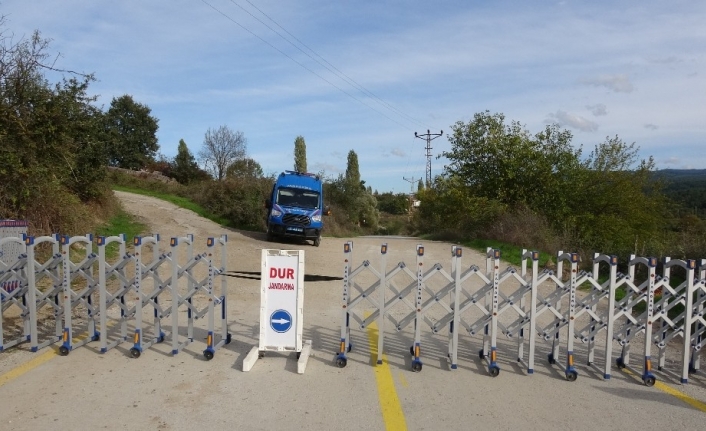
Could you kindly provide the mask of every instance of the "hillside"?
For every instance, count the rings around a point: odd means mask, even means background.
[[[667,169],[655,171],[655,177],[664,180],[665,184],[665,191],[668,196],[676,202],[684,206],[686,209],[694,212],[701,217],[706,217],[706,169],[693,169],[689,170]]]

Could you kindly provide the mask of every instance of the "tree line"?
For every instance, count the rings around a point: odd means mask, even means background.
[[[536,133],[532,133],[516,121],[506,121],[504,115],[485,111],[474,115],[467,123],[457,121],[450,136],[451,149],[443,154],[449,161],[442,175],[436,177],[433,186],[418,193],[422,203],[414,218],[418,231],[431,232],[451,231],[463,237],[478,237],[504,240],[518,245],[550,251],[563,250],[581,251],[587,259],[594,251],[625,256],[630,254],[681,257],[706,255],[703,239],[704,225],[675,217],[673,210],[676,206],[664,191],[664,183],[654,174],[655,163],[652,157],[639,159],[639,147],[616,136],[597,144],[587,156],[572,143],[572,133],[553,124]]]

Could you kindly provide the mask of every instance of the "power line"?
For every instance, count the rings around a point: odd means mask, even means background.
[[[330,85],[363,105],[374,111],[403,128],[410,130],[408,127],[391,118],[363,101],[344,90],[294,58],[284,52],[249,29],[234,19],[211,4],[205,0],[200,0],[205,4],[229,20],[260,40],[281,54]]]
[[[229,0],[259,21],[286,41],[316,62],[366,95],[375,99],[379,103],[398,114],[419,125],[423,125],[421,121],[401,111],[392,105],[388,103],[370,91],[340,70],[282,26],[265,12],[260,9],[249,0],[245,1],[290,36],[305,48],[323,61],[326,65],[323,64],[304,51],[289,40],[260,20],[233,0]]]

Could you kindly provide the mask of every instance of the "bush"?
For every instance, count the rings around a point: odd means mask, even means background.
[[[63,235],[73,235],[90,233],[100,221],[96,214],[86,205],[82,204],[81,200],[64,186],[55,181],[36,181],[31,187],[31,195],[27,205],[20,217],[28,220],[30,224],[28,229],[31,235],[36,236],[49,235],[55,233],[59,233]]]
[[[438,178],[434,188],[424,190],[418,193],[420,205],[413,215],[412,227],[415,232],[447,237],[468,238],[474,237],[486,230],[490,224],[498,218],[504,211],[504,206],[498,202],[487,198],[472,195],[469,189],[453,184],[453,181]]]
[[[411,226],[409,222],[409,217],[406,215],[393,215],[385,213],[381,213],[377,234],[384,235],[410,235],[410,230]]]
[[[540,215],[525,207],[520,207],[512,210],[504,212],[481,233],[478,236],[483,239],[493,239],[512,244],[529,249],[555,252],[562,246],[561,241],[552,230],[547,220]]]
[[[272,184],[271,180],[266,178],[253,178],[243,177],[241,178],[233,178],[222,181],[206,181],[190,185],[187,189],[186,196],[213,214],[227,219],[230,225],[234,227],[264,231],[266,227],[265,221],[266,213],[264,202],[271,190]]]

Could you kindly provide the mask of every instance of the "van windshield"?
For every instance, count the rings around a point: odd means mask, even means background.
[[[292,188],[279,188],[277,194],[276,202],[278,205],[311,209],[318,208],[319,204],[319,193],[315,191]]]

